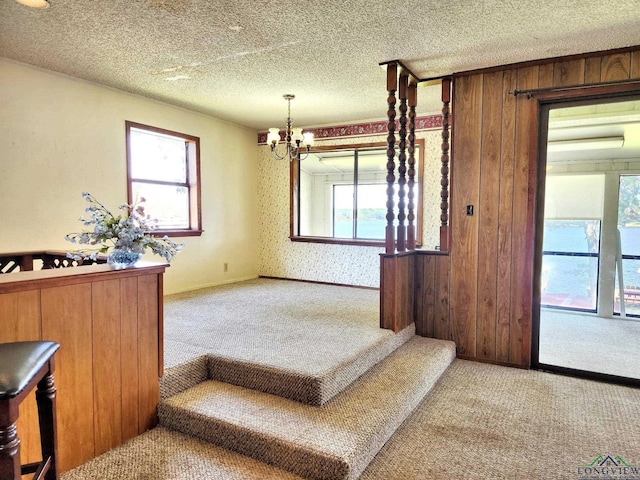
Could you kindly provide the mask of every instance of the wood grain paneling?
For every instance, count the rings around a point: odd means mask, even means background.
[[[393,256],[381,255],[380,259],[381,263],[380,274],[381,281],[380,294],[380,328],[394,330],[395,320],[396,297],[395,293],[396,277],[396,270]]]
[[[143,432],[157,426],[157,407],[159,399],[158,362],[159,355],[158,348],[158,310],[157,297],[158,281],[156,276],[140,276],[138,280],[138,352],[139,384],[139,432]]]
[[[609,55],[602,57],[601,66],[601,81],[606,82],[625,80],[629,79],[631,67],[631,52]]]
[[[72,468],[155,425],[159,388],[160,335],[162,316],[162,265],[151,264],[140,268],[111,271],[108,266],[84,267],[73,272],[65,271],[26,272],[2,276],[0,286],[0,342],[43,339],[56,341],[62,345],[56,356],[56,369],[58,437],[60,465],[62,471]],[[18,430],[22,443],[22,459],[30,462],[40,460],[38,425],[34,396],[21,404]]]
[[[122,430],[123,440],[129,439],[139,434],[139,402],[138,393],[139,389],[138,346],[138,282],[137,277],[128,277],[120,280],[121,302],[121,359],[122,401]]]
[[[497,287],[496,308],[497,312],[496,327],[496,351],[495,360],[508,363],[511,314],[511,265],[512,247],[513,199],[515,151],[515,132],[516,102],[515,97],[511,94],[516,88],[517,70],[508,70],[504,72],[503,87],[503,109],[501,131],[501,152],[499,209],[498,232],[497,271]]]
[[[93,355],[97,358],[101,358],[101,362],[93,362],[93,384],[95,455],[100,455],[123,442],[121,414],[122,410],[121,401],[121,371],[118,367],[121,363],[121,318],[120,283],[118,279],[92,283]]]
[[[531,293],[526,291],[527,280],[526,276],[531,274],[532,269],[524,268],[527,264],[526,253],[524,249],[527,239],[527,211],[529,199],[529,182],[530,136],[535,127],[531,122],[531,102],[524,96],[519,96],[516,101],[515,144],[512,232],[512,243],[518,247],[512,250],[511,269],[511,311],[509,353],[509,362],[521,365],[523,361],[523,356],[527,350],[525,343],[530,343],[530,326],[531,312],[529,306],[531,299],[525,297]],[[517,86],[520,90],[537,88],[538,67],[529,67],[518,70]],[[565,77],[572,77],[571,72],[566,70]],[[569,62],[582,65],[583,61]],[[583,80],[583,73],[578,77]]]
[[[449,279],[450,272],[449,268],[449,256],[442,255],[436,258],[435,285],[436,296],[434,314],[434,336],[439,339],[448,340],[452,340],[449,306],[449,294],[450,290]]]
[[[397,332],[415,322],[415,252],[381,255],[380,323],[381,328],[390,329]]]
[[[631,52],[631,58],[630,79],[636,79],[640,78],[640,50]]]
[[[416,334],[433,338],[435,335],[435,328],[436,288],[436,256],[428,255],[419,255],[416,260]]]
[[[86,320],[91,318],[91,283],[48,288],[41,290],[42,310],[42,335],[44,339],[55,341],[62,345],[56,355],[56,371],[55,378],[59,399],[57,403],[58,440],[60,444],[74,445],[74,449],[59,449],[59,463],[61,470],[65,471],[94,457],[94,448],[92,346],[93,342],[91,322]]]
[[[601,76],[601,57],[593,57],[585,59],[585,72],[584,83],[596,83],[600,82]]]
[[[416,333],[423,336],[447,340],[451,340],[450,329],[449,304],[449,255],[437,252],[419,251],[415,259],[416,285]]]
[[[478,223],[480,167],[482,120],[482,74],[454,79],[454,104],[456,123],[454,138],[455,158],[453,164],[455,183],[452,179],[451,210],[451,290],[456,294],[450,298],[451,323],[451,333],[460,353],[472,357],[476,356],[477,297]],[[475,215],[466,215],[467,206],[473,206]]]
[[[40,291],[19,292],[0,295],[0,343],[36,340],[41,340],[40,323]],[[18,436],[21,440],[21,458],[24,464],[41,460],[40,441],[38,426],[38,416],[34,391],[20,406],[19,418],[17,424]]]
[[[539,88],[547,88],[553,86],[554,76],[554,63],[548,63],[540,65],[539,70],[539,80],[538,82]],[[501,71],[497,73],[502,73]]]
[[[578,85],[583,84],[584,80],[585,63],[585,59],[577,59],[573,60],[556,62],[554,65],[554,69],[553,86],[557,87]],[[518,81],[518,89],[534,88],[538,87],[537,79],[532,80],[528,83],[537,85],[534,87],[521,87]],[[538,71],[538,66],[526,67],[518,70],[519,72],[533,70]]]
[[[477,262],[478,266],[477,333],[477,354],[478,358],[495,359],[496,326],[497,268],[498,219],[499,211],[500,182],[496,180],[496,173],[500,171],[502,112],[503,86],[503,72],[484,74],[482,105],[482,151],[480,165],[480,187],[478,209],[478,253]]]

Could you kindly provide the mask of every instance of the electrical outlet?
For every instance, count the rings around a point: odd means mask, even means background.
[[[228,263],[224,263],[223,266],[223,270],[224,272],[228,272]]]

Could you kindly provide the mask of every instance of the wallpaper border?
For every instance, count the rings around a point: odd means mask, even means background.
[[[304,131],[313,133],[315,140],[323,140],[343,137],[366,136],[386,134],[387,128],[388,120],[380,120],[380,121],[351,124],[313,128],[305,128]],[[422,130],[430,130],[442,127],[442,115],[432,115],[417,117],[415,121],[415,127],[417,131]],[[258,145],[266,144],[267,132],[258,132]],[[396,118],[397,129],[399,124]],[[281,137],[283,132],[281,131]]]

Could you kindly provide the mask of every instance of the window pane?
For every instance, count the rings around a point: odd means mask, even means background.
[[[598,253],[600,242],[600,222],[596,220],[553,220],[545,219],[544,224],[544,228],[543,251],[579,253]]]
[[[386,202],[386,184],[365,185],[359,184],[357,192],[357,203],[358,207],[357,216],[357,237],[364,239],[385,239],[386,215],[387,211]]]
[[[580,257],[552,255],[543,255],[543,259],[541,280],[542,304],[548,306],[553,306],[573,309],[592,310],[596,309],[598,271],[598,257]]]
[[[387,190],[386,145],[375,146],[367,145],[339,146],[335,150],[319,149],[310,153],[308,157],[299,162],[297,185],[291,192],[298,192],[298,224],[293,226],[295,236],[330,237],[348,240],[355,239],[383,241],[385,236],[387,205]],[[414,224],[419,232],[422,217],[422,209],[419,203],[420,197],[419,159],[421,154],[421,144],[416,144],[416,162],[413,194],[414,206]],[[394,226],[398,224],[397,216],[398,210],[397,182],[394,186]],[[408,212],[408,197],[405,197],[405,216]],[[355,203],[353,195],[357,196]]]
[[[354,165],[353,151],[342,152],[326,152],[313,153],[305,160],[300,162],[300,207],[299,212],[300,224],[299,235],[308,236],[329,237],[352,238]],[[336,186],[338,190],[338,205],[335,204]],[[345,207],[349,211],[348,216],[343,216]],[[348,187],[347,191],[341,190],[342,185]],[[336,215],[336,209],[342,210]]]
[[[134,179],[139,179],[183,183],[187,183],[187,166],[185,140],[151,132],[131,128],[130,133],[131,163],[131,174]]]
[[[618,212],[618,227],[620,231],[622,251],[622,255],[640,255],[640,175],[625,175],[620,177],[619,205]]]
[[[334,205],[333,228],[333,236],[340,238],[353,238],[353,199],[354,189],[353,185],[334,185],[333,189],[334,193],[333,197]]]
[[[133,198],[143,198],[146,200],[143,205],[147,214],[159,220],[158,227],[161,229],[189,229],[189,196],[187,188],[179,186],[170,186],[132,182],[133,194]]]
[[[624,290],[625,312],[627,316],[640,316],[640,260],[626,259],[622,259],[622,263]],[[614,313],[620,313],[620,288],[617,269],[616,271],[615,286]]]

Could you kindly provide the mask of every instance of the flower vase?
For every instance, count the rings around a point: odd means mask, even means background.
[[[143,253],[125,249],[113,249],[108,255],[107,262],[111,267],[113,269],[117,270],[127,268],[133,266],[141,257]]]

